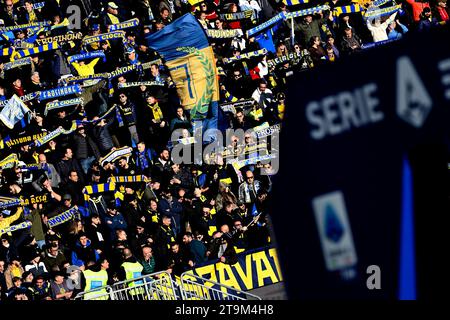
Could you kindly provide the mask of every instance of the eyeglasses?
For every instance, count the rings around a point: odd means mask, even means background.
[[[255,177],[253,176],[247,176],[246,179],[253,179]]]

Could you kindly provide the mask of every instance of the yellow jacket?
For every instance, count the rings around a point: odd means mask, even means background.
[[[98,63],[99,59],[100,58],[96,58],[89,63],[88,64],[80,65],[79,63],[75,62],[72,63],[72,65],[75,69],[77,72],[79,76],[85,76],[94,75],[95,73],[94,66]]]
[[[13,222],[19,218],[23,211],[23,207],[19,207],[14,215],[4,218],[1,220],[0,221],[0,230],[3,229],[8,228],[11,224]]]

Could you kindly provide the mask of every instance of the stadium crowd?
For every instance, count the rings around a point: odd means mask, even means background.
[[[31,112],[19,119],[0,115],[0,235],[0,300],[55,300],[72,299],[81,291],[165,270],[175,276],[210,261],[233,264],[237,261],[237,253],[271,245],[268,204],[272,187],[270,175],[260,174],[264,165],[258,162],[238,167],[225,162],[225,156],[218,155],[215,163],[177,164],[173,162],[172,149],[179,141],[172,141],[171,134],[175,129],[183,129],[187,137],[194,132],[189,111],[182,108],[176,88],[162,57],[148,45],[145,37],[162,29],[186,13],[192,13],[206,32],[214,52],[218,72],[221,104],[230,108],[219,108],[219,127],[246,130],[262,126],[271,127],[281,123],[285,110],[285,93],[287,80],[294,74],[353,55],[374,44],[399,39],[410,30],[426,30],[450,20],[446,0],[432,2],[409,0],[396,2],[401,6],[378,19],[365,19],[360,11],[336,14],[334,8],[353,4],[349,1],[310,1],[236,0],[190,1],[178,0],[92,1],[89,16],[84,15],[79,29],[73,29],[69,23],[71,0],[28,1],[1,0],[0,5],[0,101],[2,110],[14,101],[15,94]],[[249,31],[280,13],[287,13],[327,3],[328,9],[290,19],[283,19],[256,32]],[[227,150],[249,150],[255,145],[255,136],[246,132],[244,137],[234,136]],[[125,22],[124,37],[87,41],[83,39],[120,30],[113,27]],[[44,99],[42,93],[76,83],[82,88]],[[110,74],[107,79],[95,75]],[[251,158],[254,153],[247,151],[246,157]],[[50,48],[56,40],[58,48]],[[367,7],[373,2],[360,3]],[[48,25],[38,24],[50,20]],[[13,27],[30,24],[23,28]]]

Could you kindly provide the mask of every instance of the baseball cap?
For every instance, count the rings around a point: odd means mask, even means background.
[[[109,7],[113,9],[118,9],[117,3],[116,5],[114,2],[109,2],[108,4],[108,8]]]
[[[5,23],[3,19],[0,19],[0,25],[4,25]]]
[[[63,199],[64,200],[72,200],[72,198],[70,194],[64,194]]]

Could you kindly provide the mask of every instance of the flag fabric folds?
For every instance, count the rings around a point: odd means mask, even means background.
[[[13,129],[15,124],[20,121],[24,118],[26,114],[30,115],[31,111],[19,97],[15,93],[8,101],[0,113],[0,119],[9,129]]]
[[[161,54],[166,61],[171,76],[176,86],[181,103],[185,110],[190,110],[191,120],[201,120],[207,117],[210,106],[217,109],[219,97],[217,70],[214,60],[214,56],[212,48],[209,44],[205,33],[195,17],[190,14],[186,14],[161,30],[147,37],[146,39],[150,47]]]

